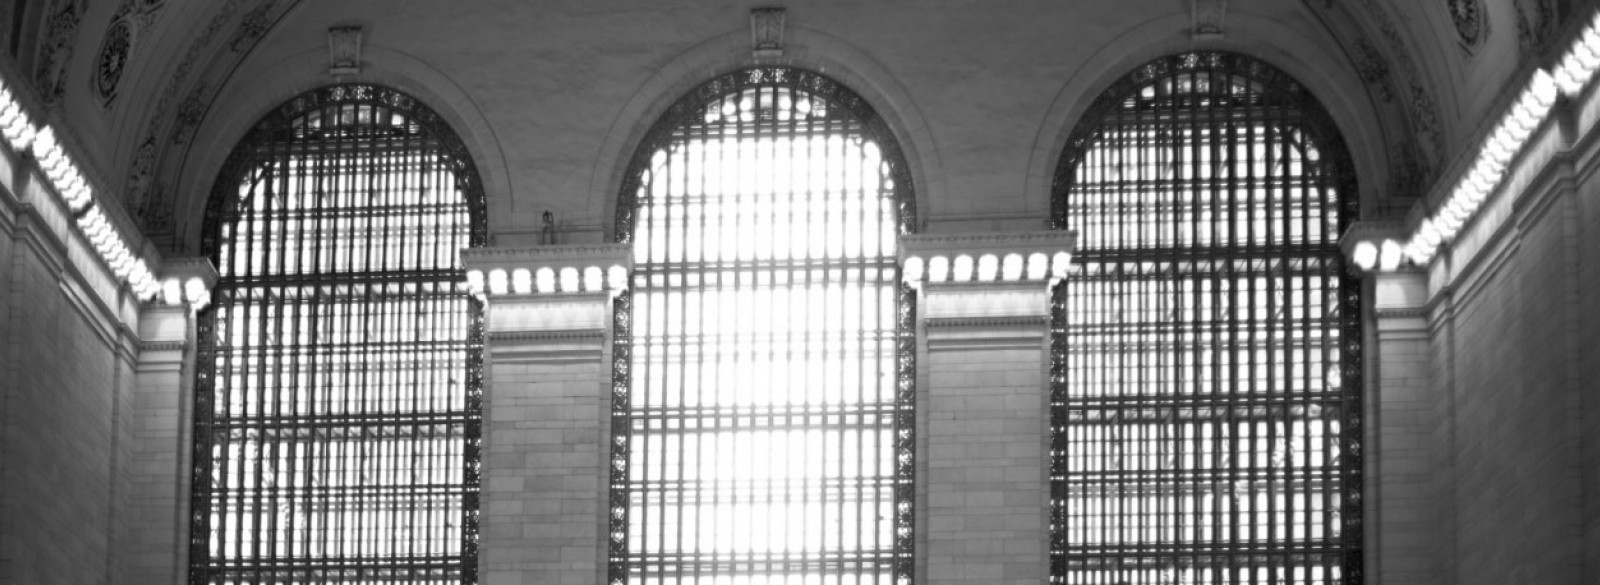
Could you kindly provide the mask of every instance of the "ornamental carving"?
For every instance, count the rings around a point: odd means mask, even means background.
[[[146,140],[136,151],[126,191],[126,200],[128,208],[142,210],[147,198],[152,190],[157,150],[155,140],[151,138]]]
[[[1387,102],[1393,101],[1395,93],[1390,76],[1390,69],[1387,59],[1367,42],[1363,40],[1358,43],[1356,50],[1357,54],[1356,61],[1358,73],[1363,81],[1369,86],[1382,101]]]
[[[123,0],[114,13],[106,32],[103,36],[100,49],[97,54],[90,87],[103,107],[109,107],[115,98],[128,61],[137,41],[148,33],[164,5],[164,0]]]
[[[359,74],[361,58],[362,26],[339,26],[328,28],[329,69],[331,74],[336,75]]]
[[[1387,91],[1409,123],[1406,129],[1397,131],[1395,140],[1417,143],[1412,152],[1415,156],[1416,172],[1420,182],[1427,184],[1438,167],[1439,153],[1443,151],[1442,135],[1438,126],[1436,105],[1422,80],[1426,79],[1422,68],[1413,57],[1386,3],[1380,0],[1303,0],[1307,5],[1332,12],[1329,16],[1346,18],[1369,22],[1377,28],[1368,47],[1357,47],[1353,58],[1364,81],[1387,79],[1387,85],[1374,87],[1376,97],[1382,98]],[[1348,46],[1366,42],[1358,36],[1352,39],[1344,39]],[[1476,3],[1481,10],[1482,0],[1468,0]]]
[[[786,9],[779,7],[751,9],[752,50],[756,56],[781,56],[784,48],[784,38],[786,14]]]
[[[1430,95],[1419,85],[1414,82],[1411,86],[1411,97],[1409,104],[1419,157],[1419,164],[1425,169],[1432,169],[1441,156],[1443,151],[1442,136],[1437,118],[1435,105]]]
[[[1227,4],[1226,0],[1191,0],[1192,31],[1192,36],[1222,35]]]
[[[1539,54],[1545,50],[1555,33],[1560,20],[1559,14],[1561,10],[1556,0],[1520,0],[1514,3],[1519,48],[1526,54]]]
[[[86,0],[56,0],[48,7],[43,25],[44,29],[35,59],[34,83],[43,102],[48,105],[57,103],[64,93],[66,86],[65,80],[78,30],[78,26],[86,6]]]
[[[179,107],[175,120],[172,135],[172,143],[177,144],[185,144],[192,138],[207,108],[206,97],[208,93],[207,83],[203,82],[192,90]]]
[[[246,14],[235,31],[229,43],[230,50],[237,53],[245,51],[254,46],[272,25],[271,12],[274,7],[274,2],[267,2]]]
[[[198,124],[204,106],[193,101],[205,92],[184,91],[196,85],[208,85],[208,78],[223,79],[264,35],[252,33],[250,14],[262,12],[269,26],[300,0],[224,0],[214,16],[203,27],[189,36],[190,41],[176,67],[161,91],[143,131],[145,142],[159,143],[163,136],[172,138],[174,142],[187,142]],[[152,186],[144,188],[143,199],[128,198],[124,206],[137,216],[145,233],[151,235],[167,234],[173,224],[170,211],[172,203],[157,195],[164,153],[158,147],[149,168],[131,168],[128,183],[143,182]],[[167,0],[133,0],[138,6],[155,7],[162,5]],[[219,41],[234,50],[226,52],[220,51]],[[135,25],[135,45],[140,27]],[[155,11],[147,10],[139,14],[152,15]],[[228,30],[233,30],[232,37],[226,36]],[[229,29],[237,20],[239,26]]]
[[[102,105],[108,107],[117,95],[117,88],[125,69],[133,41],[133,24],[126,20],[121,20],[112,24],[102,41],[101,47],[95,64],[93,88]]]
[[[1487,35],[1487,16],[1482,0],[1446,0],[1449,13],[1463,48],[1470,50],[1478,47]]]

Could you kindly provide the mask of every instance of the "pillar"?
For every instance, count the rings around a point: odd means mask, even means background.
[[[607,421],[612,377],[610,360],[614,291],[623,287],[632,252],[626,245],[591,246],[548,246],[524,249],[475,249],[462,252],[470,281],[481,284],[486,305],[485,384],[480,546],[480,581],[489,585],[523,584],[586,585],[603,582],[606,567],[609,440]]]
[[[961,236],[916,236],[903,238],[901,253],[907,277],[921,287],[919,310],[923,350],[920,404],[925,438],[918,477],[925,487],[924,572],[917,581],[932,584],[1038,584],[1048,577],[1049,501],[1049,363],[1050,285],[1065,272],[1074,236],[1066,232]]]

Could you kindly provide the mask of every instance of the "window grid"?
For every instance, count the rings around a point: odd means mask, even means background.
[[[190,583],[476,583],[483,332],[481,308],[466,292],[457,251],[485,243],[481,188],[464,149],[438,116],[404,94],[375,86],[339,84],[296,97],[265,117],[244,139],[224,167],[208,209],[204,244],[222,276],[200,321],[194,433]]]
[[[616,300],[612,441],[610,581],[614,584],[817,582],[907,584],[911,583],[914,357],[911,292],[897,279],[894,247],[913,212],[906,168],[885,127],[860,98],[826,77],[793,69],[771,67],[740,70],[711,80],[675,104],[644,140],[627,177],[618,205],[617,240],[635,244],[633,286]]]
[[[1336,238],[1356,213],[1354,183],[1342,142],[1321,106],[1288,76],[1258,61],[1227,53],[1190,53],[1150,62],[1110,88],[1072,133],[1056,178],[1052,223],[1059,229],[1079,230],[1078,269],[1053,290],[1051,581],[1075,584],[1238,583],[1353,584],[1361,583],[1359,294],[1354,279],[1347,278]]]

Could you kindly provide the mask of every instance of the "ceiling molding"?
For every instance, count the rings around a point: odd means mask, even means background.
[[[123,186],[123,206],[137,222],[145,235],[171,249],[174,229],[172,194],[165,188],[175,182],[172,177],[188,149],[194,132],[209,109],[211,101],[226,80],[256,45],[287,12],[299,4],[299,0],[226,0],[203,29],[196,33],[157,99],[138,141],[138,147]]]
[[[1387,120],[1382,125],[1393,154],[1388,184],[1381,187],[1385,199],[1416,197],[1425,191],[1437,177],[1447,153],[1439,106],[1425,74],[1401,33],[1388,9],[1378,0],[1304,0],[1305,4],[1313,9],[1343,48],[1372,96],[1374,105]]]

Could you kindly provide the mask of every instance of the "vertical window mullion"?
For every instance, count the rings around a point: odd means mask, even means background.
[[[636,165],[629,174],[646,182],[676,173],[681,163],[705,172],[685,180],[698,204],[684,206],[676,233],[645,235],[657,219],[645,193],[622,193],[633,209],[619,209],[618,218],[639,218],[632,235],[619,228],[619,240],[637,239],[636,292],[642,297],[669,294],[678,317],[699,324],[682,342],[682,363],[675,380],[684,399],[695,398],[700,406],[683,412],[682,424],[700,438],[672,443],[679,456],[667,463],[700,479],[683,483],[678,503],[649,498],[647,484],[629,484],[643,518],[613,518],[612,531],[642,530],[661,513],[675,518],[680,557],[665,556],[661,540],[634,546],[611,559],[611,582],[632,583],[660,575],[681,576],[683,583],[804,575],[836,581],[854,573],[862,581],[910,573],[893,527],[911,493],[901,489],[895,457],[899,398],[887,392],[869,394],[869,373],[890,371],[894,340],[876,331],[887,315],[878,304],[895,297],[878,294],[893,252],[875,244],[879,257],[863,258],[858,248],[882,228],[867,223],[894,206],[862,201],[860,213],[848,214],[852,197],[906,198],[909,184],[883,190],[892,163],[869,167],[865,144],[885,139],[866,131],[872,114],[858,97],[810,72],[772,67],[733,72],[686,96],[650,135],[659,138],[640,146],[641,154],[680,148],[695,154],[644,169]],[[701,255],[685,254],[680,265],[661,264],[651,247],[667,243]],[[631,375],[652,378],[649,358],[634,355]],[[643,454],[632,459],[648,468],[663,464]],[[628,448],[656,452],[643,441],[633,440]],[[645,414],[636,399],[629,416]],[[673,270],[683,278],[658,280]],[[675,325],[688,334],[687,321]]]
[[[1061,229],[1079,229],[1082,281],[1053,303],[1065,315],[1052,360],[1067,367],[1052,379],[1052,474],[1052,494],[1062,494],[1052,534],[1052,583],[1157,583],[1191,579],[1222,583],[1301,579],[1320,585],[1333,578],[1321,569],[1359,559],[1360,534],[1335,533],[1355,490],[1359,467],[1349,464],[1357,439],[1339,427],[1357,425],[1357,412],[1345,409],[1360,396],[1349,376],[1337,374],[1360,355],[1337,341],[1341,335],[1359,335],[1358,304],[1338,270],[1337,229],[1311,227],[1333,206],[1331,193],[1354,194],[1338,167],[1349,162],[1330,119],[1300,86],[1267,65],[1227,53],[1189,53],[1153,61],[1117,83],[1092,105],[1070,137],[1055,183]],[[1319,159],[1298,164],[1294,157],[1314,147]],[[1324,378],[1345,377],[1338,391]],[[1315,303],[1340,303],[1319,312]]]
[[[196,432],[207,432],[219,446],[196,470],[196,484],[218,472],[217,497],[196,498],[196,538],[218,542],[190,557],[194,582],[317,582],[382,579],[475,582],[475,544],[462,541],[460,549],[418,550],[432,524],[419,520],[439,505],[431,480],[442,427],[478,420],[479,411],[455,399],[468,387],[437,384],[435,368],[453,369],[452,380],[468,379],[469,361],[442,361],[440,348],[461,334],[443,334],[442,323],[464,326],[468,321],[446,314],[468,308],[464,293],[450,287],[453,302],[440,303],[440,291],[460,275],[423,259],[455,257],[435,247],[457,243],[425,229],[442,221],[404,188],[422,167],[414,149],[427,148],[421,134],[449,132],[410,121],[437,118],[410,98],[375,86],[345,85],[319,89],[290,101],[258,123],[239,146],[217,183],[206,230],[222,273],[214,308],[202,317],[221,327],[201,361],[197,403],[215,404],[210,424],[197,417]],[[471,165],[438,159],[429,173],[472,173]],[[476,483],[450,487],[459,509],[476,496]],[[482,338],[473,332],[462,354],[471,357]],[[450,231],[477,230],[466,223],[450,222]],[[241,193],[244,177],[263,176]],[[481,210],[481,204],[468,201],[460,207]],[[413,110],[389,110],[396,103]]]

